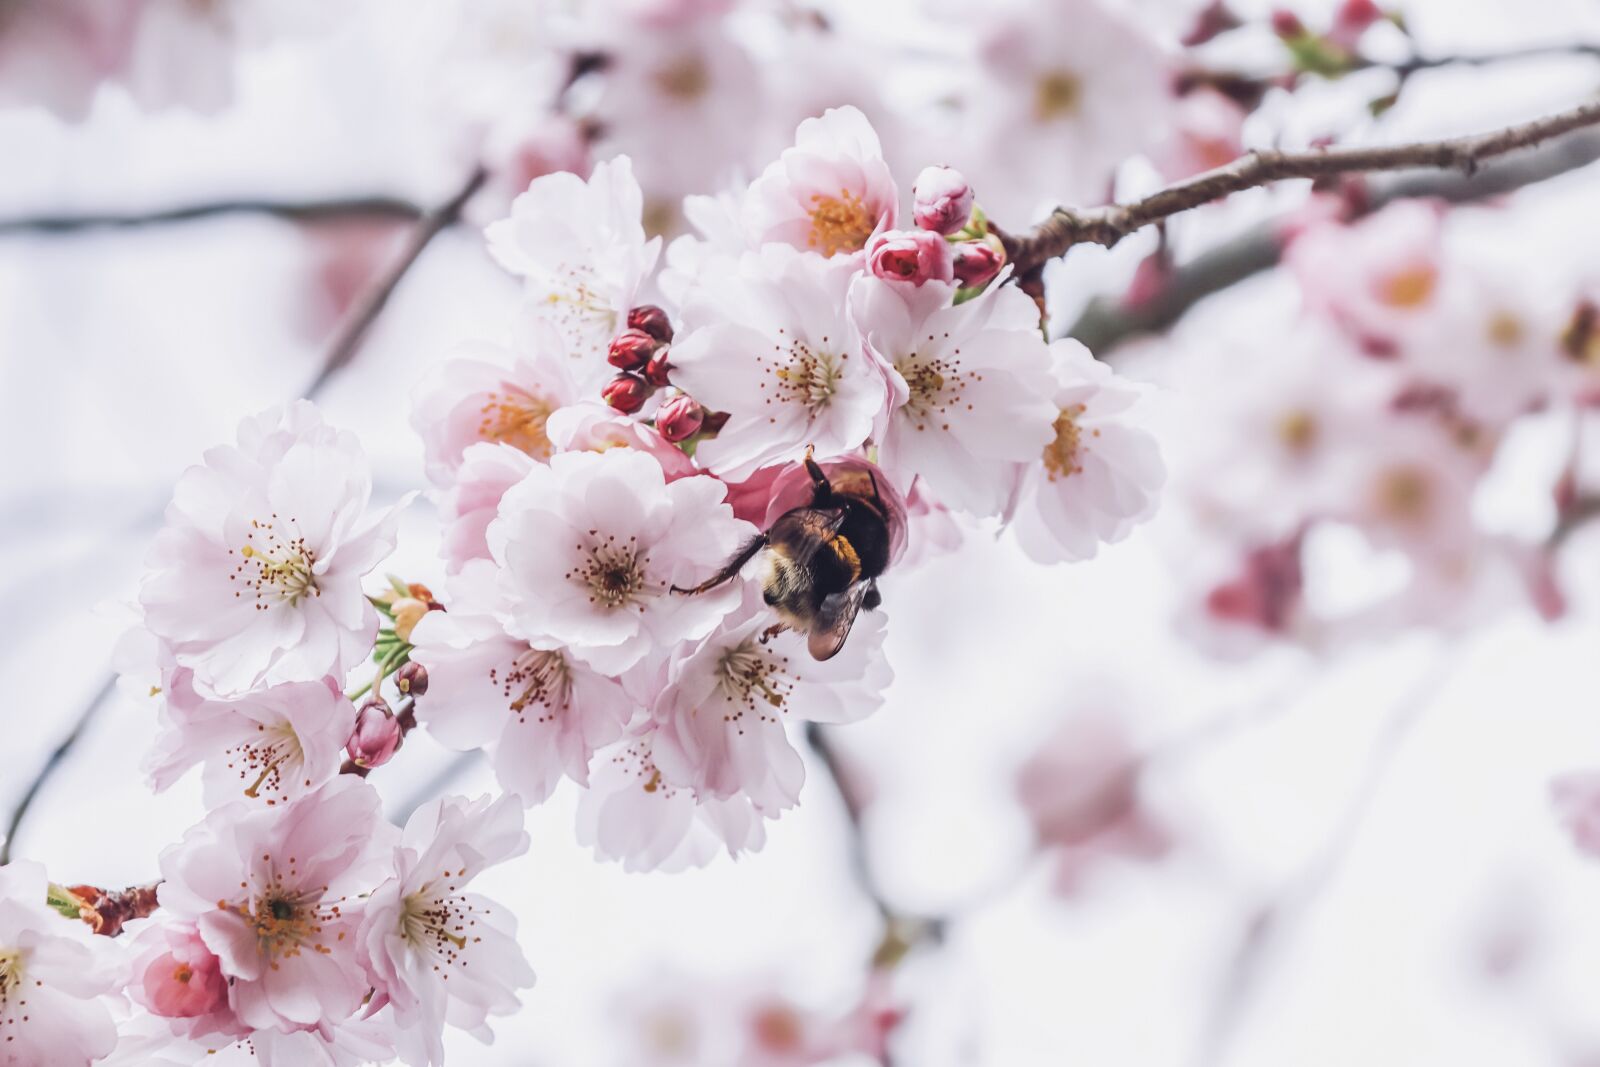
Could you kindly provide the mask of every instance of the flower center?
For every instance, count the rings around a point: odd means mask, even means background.
[[[1278,436],[1282,442],[1291,452],[1302,454],[1308,451],[1315,443],[1318,433],[1318,426],[1314,415],[1304,410],[1295,410],[1287,413],[1279,419],[1277,427]]]
[[[618,328],[618,316],[611,304],[599,291],[593,270],[585,265],[562,264],[543,280],[550,290],[542,300],[544,312],[569,340],[569,356],[577,361],[602,354]]]
[[[864,203],[861,197],[847,190],[841,190],[837,197],[814,194],[809,198],[813,206],[810,211],[811,225],[808,246],[828,257],[840,252],[853,252],[863,247],[875,228],[876,218]]]
[[[24,973],[24,960],[21,951],[0,949],[0,1002],[4,1002],[12,992],[22,984]]]
[[[1061,411],[1054,423],[1055,437],[1044,449],[1043,460],[1049,480],[1054,481],[1082,471],[1079,455],[1082,431],[1077,421],[1086,409],[1084,404],[1078,404]],[[1098,435],[1098,430],[1092,430],[1091,434]]]
[[[234,905],[219,900],[219,908],[234,911],[253,926],[260,953],[269,959],[272,970],[278,970],[278,959],[298,957],[306,948],[325,955],[331,950],[321,942],[326,923],[339,917],[339,907],[335,905],[325,909],[316,893],[286,888],[274,878],[273,887],[250,902]]]
[[[1432,295],[1437,283],[1437,271],[1432,265],[1420,264],[1384,277],[1378,284],[1378,294],[1380,301],[1392,307],[1402,309],[1415,309],[1426,303]]]
[[[546,431],[546,423],[554,407],[542,397],[508,385],[503,392],[491,392],[480,410],[479,435],[481,439],[506,443],[539,460],[548,460],[553,450]]]
[[[788,695],[794,690],[794,684],[783,672],[788,660],[783,656],[778,656],[752,638],[726,650],[719,661],[717,671],[718,689],[730,703],[755,711],[759,702],[782,710]]]
[[[849,356],[815,349],[807,341],[795,340],[789,344],[787,361],[758,356],[758,362],[766,364],[776,383],[777,395],[766,397],[766,403],[798,403],[814,412],[829,405],[837,389],[837,384],[842,372],[841,363]],[[779,353],[783,353],[783,344],[773,346]],[[764,390],[768,387],[764,380],[758,387]],[[828,343],[828,337],[824,336],[821,343]]]
[[[655,82],[666,95],[682,102],[691,102],[703,97],[710,84],[710,78],[707,66],[701,56],[691,53],[686,54],[670,64],[657,70],[655,74]]]
[[[256,735],[226,750],[227,768],[236,769],[240,780],[252,779],[243,791],[246,797],[255,799],[264,791],[268,793],[282,793],[285,783],[281,772],[286,765],[298,765],[304,758],[298,735],[286,724],[269,728],[263,724],[256,724]],[[267,804],[276,805],[276,799],[268,797]]]
[[[500,688],[510,710],[517,715],[519,723],[525,723],[527,709],[531,706],[543,709],[535,721],[541,723],[552,721],[559,711],[570,705],[571,687],[570,672],[563,653],[558,650],[543,651],[530,648],[521,653],[513,662],[511,668],[503,673],[496,667],[489,670],[490,683]]]
[[[945,419],[952,407],[961,407],[965,388],[971,382],[981,381],[981,375],[960,370],[959,348],[953,350],[951,359],[937,358],[920,358],[914,353],[896,363],[896,368],[906,381],[909,395],[901,410],[919,432],[926,429],[930,418],[937,419],[940,429],[949,430],[949,424]],[[965,410],[973,410],[973,404],[966,403]]]
[[[432,968],[444,980],[448,979],[447,967],[465,966],[465,955],[468,945],[480,942],[481,938],[470,932],[476,925],[475,908],[455,891],[456,887],[450,880],[464,875],[464,870],[457,872],[442,871],[438,877],[445,884],[441,890],[432,881],[403,899],[399,931],[413,949],[434,959]]]
[[[631,536],[624,542],[619,542],[615,534],[607,536],[603,542],[577,546],[578,550],[586,553],[584,561],[566,573],[567,579],[588,587],[590,603],[612,610],[634,604],[644,595],[652,592],[647,576],[648,555],[640,552],[635,536]],[[639,604],[640,611],[644,611],[644,604]]]
[[[278,516],[274,513],[268,521],[253,520],[245,542],[237,551],[230,549],[228,553],[242,558],[229,576],[230,581],[241,582],[245,588],[235,590],[235,597],[243,599],[247,591],[254,596],[256,610],[268,610],[274,603],[285,602],[294,607],[307,595],[320,596],[314,569],[317,555],[307,546],[304,536],[288,537],[278,531]],[[297,521],[292,517],[286,525],[293,527]]]
[[[1487,328],[1487,335],[1491,343],[1502,348],[1513,348],[1521,343],[1525,335],[1525,328],[1521,319],[1511,311],[1499,310],[1490,317]]]
[[[1377,502],[1381,515],[1406,523],[1419,522],[1426,517],[1430,509],[1432,495],[1430,482],[1425,472],[1411,467],[1398,467],[1385,472],[1380,479],[1377,488]]]
[[[1036,118],[1043,123],[1075,115],[1079,110],[1082,94],[1082,81],[1070,71],[1060,70],[1048,73],[1039,78],[1035,85],[1034,110]]]
[[[804,1029],[802,1021],[795,1011],[787,1005],[773,1004],[758,1010],[751,1024],[758,1047],[769,1052],[795,1053],[803,1047]]]

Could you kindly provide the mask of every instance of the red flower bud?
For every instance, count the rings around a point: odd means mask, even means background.
[[[641,305],[630,310],[627,319],[627,326],[632,329],[643,331],[662,343],[670,343],[674,336],[674,331],[667,313],[660,307],[653,305]]]
[[[1307,31],[1302,21],[1292,12],[1285,9],[1276,9],[1271,13],[1270,22],[1273,32],[1279,37],[1287,40],[1304,36]]]
[[[970,218],[974,200],[973,191],[962,174],[951,168],[940,166],[929,166],[920,173],[913,186],[915,221],[918,227],[944,235],[954,234],[966,226]]]
[[[409,661],[400,667],[396,675],[396,685],[401,693],[413,696],[422,696],[427,692],[429,681],[428,672],[423,665],[414,661]]]
[[[639,410],[652,391],[644,379],[633,373],[620,373],[603,387],[602,395],[606,403],[615,409],[625,414],[633,414]]]
[[[646,364],[659,346],[660,342],[644,330],[636,328],[629,328],[618,334],[610,343],[607,359],[610,364],[624,371],[637,371]]]
[[[1004,265],[1003,253],[987,242],[965,242],[954,246],[953,274],[962,287],[981,286],[992,280]]]
[[[365,702],[358,711],[355,728],[346,745],[347,754],[356,766],[371,770],[388,762],[400,745],[402,738],[401,726],[382,698],[372,698]]]
[[[940,234],[928,228],[910,231],[891,231],[877,235],[867,245],[868,266],[875,276],[886,280],[904,282],[920,286],[928,281],[950,282],[954,276],[950,243]]]
[[[699,431],[705,421],[705,411],[699,403],[686,394],[678,394],[662,405],[656,416],[656,428],[667,441],[677,443],[687,439]]]
[[[650,386],[661,387],[668,385],[671,366],[667,358],[670,350],[663,346],[652,356],[642,372],[645,380]]]

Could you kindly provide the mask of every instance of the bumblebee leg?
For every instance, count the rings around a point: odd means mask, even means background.
[[[813,489],[813,504],[818,505],[826,503],[832,499],[833,491],[825,473],[813,458],[813,449],[808,446],[804,463],[811,480]]]
[[[742,568],[747,563],[767,544],[767,535],[763,533],[754,536],[748,541],[712,576],[693,588],[670,587],[673,593],[692,595],[703,593],[734,578]]]

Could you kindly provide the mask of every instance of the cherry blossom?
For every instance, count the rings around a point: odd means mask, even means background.
[[[394,853],[395,873],[373,890],[365,905],[359,935],[376,995],[369,1012],[389,1004],[399,1031],[400,1055],[409,1064],[443,1064],[442,1034],[447,1022],[490,1041],[487,1017],[515,1012],[519,1004],[516,990],[533,986],[534,976],[515,940],[515,919],[501,906],[465,888],[479,872],[526,852],[529,837],[522,830],[522,809],[513,797],[467,799],[448,796],[420,809],[409,818]]]
[[[709,478],[686,478],[667,483],[659,464],[648,456],[626,448],[601,453],[577,452],[559,454],[546,466],[536,466],[507,492],[486,536],[498,570],[501,607],[509,631],[536,646],[565,647],[573,657],[604,673],[617,674],[639,662],[654,645],[703,637],[735,603],[736,592],[726,590],[695,597],[673,595],[671,587],[690,588],[712,573],[752,531],[732,516],[721,483]]]
[[[330,679],[312,682],[283,683],[228,700],[207,700],[195,691],[190,671],[178,670],[169,683],[162,717],[163,729],[147,762],[154,790],[165,790],[195,763],[204,763],[203,781],[206,804],[216,806],[243,798],[257,805],[275,806],[320,786],[337,772],[345,743],[355,725],[355,709]]]
[[[133,981],[128,989],[135,1000],[153,1014],[167,1021],[171,1034],[189,1037],[220,1035],[227,1037],[241,1037],[249,1031],[240,1025],[229,1004],[228,983],[220,962],[193,924],[155,923],[138,932],[134,940]]]
[[[229,982],[229,1001],[240,1022],[253,1029],[302,1029],[345,1019],[359,1007],[367,989],[355,940],[363,893],[375,883],[392,828],[380,818],[378,793],[360,779],[339,775],[333,782],[285,806],[270,810],[248,810],[242,802],[217,809],[161,855],[160,906],[178,920],[195,923],[207,948],[216,955]]]
[[[457,574],[470,560],[490,558],[486,535],[487,528],[497,515],[500,502],[507,490],[523,478],[536,461],[524,451],[509,444],[481,442],[465,448],[452,486],[444,493],[440,508],[444,522],[440,548],[449,574]]]
[[[153,544],[139,598],[148,628],[169,646],[176,663],[193,671],[196,689],[224,696],[237,695],[266,682],[307,681],[341,674],[365,656],[377,627],[376,613],[361,594],[360,579],[393,549],[397,509],[369,515],[370,475],[355,437],[326,425],[312,404],[301,402],[244,420],[235,445],[211,449],[203,465],[190,468],[180,480],[164,526]]]
[[[68,920],[46,906],[48,883],[43,866],[23,860],[0,867],[0,1065],[20,1067],[43,1064],[84,1067],[110,1053],[118,1040],[111,1007],[127,980],[122,955],[107,939],[92,936],[84,924]]]

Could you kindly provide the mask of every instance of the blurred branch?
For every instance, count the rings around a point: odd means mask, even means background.
[[[1457,659],[1448,645],[1437,652],[1434,662],[1395,707],[1373,745],[1360,780],[1331,834],[1310,863],[1277,894],[1250,910],[1241,935],[1228,961],[1227,971],[1208,1010],[1195,1060],[1197,1067],[1211,1067],[1222,1062],[1228,1045],[1256,989],[1268,955],[1295,920],[1308,912],[1339,874],[1406,738],[1435,700]]]
[[[1484,161],[1536,145],[1553,138],[1600,123],[1600,101],[1594,101],[1540,119],[1476,135],[1388,146],[1322,148],[1298,153],[1267,149],[1253,151],[1226,165],[1198,174],[1135,201],[1092,208],[1056,208],[1049,218],[1024,235],[1003,235],[1008,257],[1023,280],[1078,244],[1097,244],[1109,248],[1140,229],[1231,194],[1290,179],[1321,179],[1351,174],[1406,169],[1455,169],[1470,177]]]
[[[379,277],[351,310],[326,353],[318,373],[299,395],[312,400],[340,369],[348,365],[360,349],[365,338],[400,283],[435,237],[458,219],[467,201],[487,180],[487,171],[480,166],[473,171],[452,198],[420,218],[397,261]],[[63,764],[114,691],[117,676],[113,673],[107,677],[88,704],[78,713],[73,727],[32,779],[10,817],[4,841],[0,843],[0,866],[9,861],[16,835],[24,819],[45,784]]]
[[[0,220],[0,235],[23,234],[50,235],[102,229],[133,229],[236,215],[263,215],[303,223],[365,219],[411,221],[425,216],[425,209],[405,200],[382,195],[296,202],[246,199],[217,201],[143,212],[44,215]]]
[[[1237,237],[1177,268],[1157,293],[1134,307],[1115,297],[1100,297],[1092,300],[1066,333],[1100,354],[1129,339],[1169,328],[1199,301],[1274,266],[1281,258],[1286,217],[1257,225]],[[1372,212],[1398,199],[1436,198],[1459,204],[1501,195],[1574,171],[1600,160],[1600,132],[1589,132],[1556,141],[1517,158],[1489,162],[1471,175],[1446,173],[1411,176],[1375,185],[1364,209]]]
[[[1600,45],[1577,42],[1519,47],[1496,53],[1457,54],[1430,56],[1418,55],[1399,63],[1386,63],[1363,58],[1356,62],[1353,69],[1382,69],[1391,71],[1403,79],[1419,71],[1461,66],[1477,67],[1541,59],[1568,57],[1584,57],[1600,59]]]

